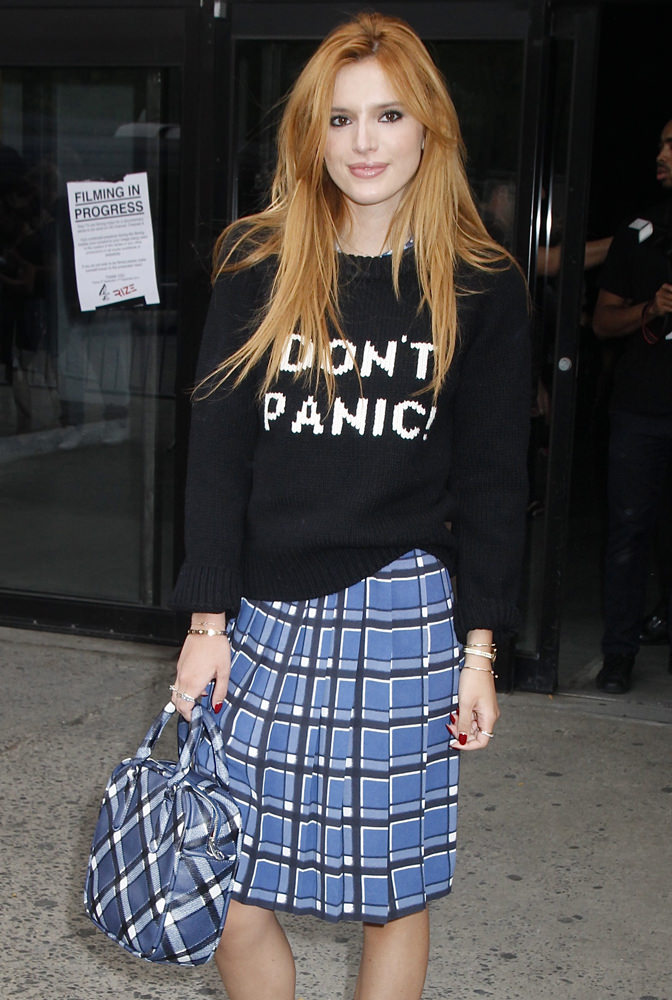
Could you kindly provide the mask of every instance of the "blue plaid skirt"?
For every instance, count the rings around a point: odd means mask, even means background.
[[[228,698],[220,717],[232,795],[241,809],[245,837],[232,897],[249,904],[336,920],[344,919],[380,923],[423,909],[429,900],[450,892],[455,860],[459,753],[450,750],[446,722],[457,704],[460,648],[452,624],[452,589],[447,571],[434,557],[415,549],[361,582],[326,597],[296,602],[244,601],[230,630],[232,661]],[[206,741],[201,750],[203,765],[212,766]]]

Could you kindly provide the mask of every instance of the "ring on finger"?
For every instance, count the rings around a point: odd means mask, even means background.
[[[184,701],[191,703],[195,703],[196,699],[188,694],[180,691],[176,687],[176,686],[171,684],[169,687],[170,691],[174,693],[176,697]]]
[[[484,735],[489,738],[494,738],[495,734],[482,729],[478,731],[480,732],[480,734]]]

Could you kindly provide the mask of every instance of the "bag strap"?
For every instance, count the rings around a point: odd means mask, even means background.
[[[200,704],[196,703],[193,707],[187,736],[182,747],[179,758],[172,775],[167,784],[168,789],[179,783],[190,769],[202,734],[203,712]]]
[[[211,715],[209,711],[203,709],[201,703],[196,703],[193,708],[188,732],[181,750],[178,762],[174,773],[169,780],[168,786],[171,787],[179,783],[192,766],[199,743],[205,734],[211,745],[216,777],[223,786],[228,787],[229,777],[225,761],[224,742],[220,728]]]
[[[228,770],[226,764],[226,757],[224,741],[220,727],[210,712],[202,710],[202,721],[208,738],[211,745],[213,757],[215,765],[215,772],[219,781],[228,789],[229,779]],[[227,711],[229,706],[226,702],[223,715]]]
[[[198,745],[205,731],[212,748],[216,776],[224,786],[228,788],[229,776],[225,761],[224,744],[221,730],[209,712],[205,711],[200,703],[196,703],[193,708],[188,732],[172,774],[168,782],[168,787],[172,787],[180,782],[191,768]],[[176,711],[175,705],[169,701],[154,720],[137,752],[136,757],[142,760],[150,756],[159,737]]]
[[[147,759],[151,754],[155,744],[176,710],[175,705],[170,701],[153,721],[143,741],[137,751],[136,758],[141,759]]]

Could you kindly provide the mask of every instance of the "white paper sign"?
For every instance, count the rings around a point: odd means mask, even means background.
[[[128,174],[119,182],[77,181],[67,183],[70,219],[74,248],[76,280],[81,311],[90,311],[100,307],[140,297],[148,304],[159,303],[147,172]]]

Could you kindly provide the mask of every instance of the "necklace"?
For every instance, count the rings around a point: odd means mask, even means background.
[[[374,256],[380,258],[392,255],[392,249],[390,248],[385,249],[378,254],[374,255],[363,254],[345,249],[338,240],[336,243],[336,252],[352,256]],[[403,247],[404,251],[409,249],[414,246],[414,241],[413,237],[410,237]]]

